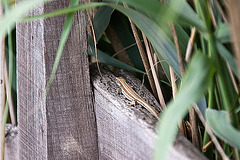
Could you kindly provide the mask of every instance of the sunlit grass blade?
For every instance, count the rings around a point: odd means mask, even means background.
[[[35,6],[40,4],[44,2],[51,1],[49,0],[36,0],[32,1],[28,0],[30,1],[24,1],[20,3],[18,3],[15,7],[10,10],[2,17],[1,16],[0,23],[0,37],[4,36],[7,32],[7,29],[12,30],[14,28],[15,24],[15,22],[19,20],[22,17],[30,10],[34,8]]]
[[[207,109],[206,112],[206,118],[207,122],[213,130],[216,135],[227,143],[234,147],[236,147],[240,152],[240,131],[239,131],[232,126],[230,120],[231,122],[229,115],[227,111],[219,111],[211,109]]]
[[[213,75],[215,71],[214,63],[208,57],[204,55],[199,53],[191,61],[184,78],[183,83],[181,88],[177,94],[175,100],[170,102],[167,106],[167,110],[163,113],[160,119],[160,122],[157,127],[158,137],[156,146],[155,150],[154,159],[157,160],[161,159],[162,160],[167,159],[168,154],[169,150],[173,143],[178,130],[177,127],[179,122],[187,113],[189,108],[202,97],[208,88],[211,84],[213,79]]]

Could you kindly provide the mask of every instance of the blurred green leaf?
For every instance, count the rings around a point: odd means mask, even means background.
[[[218,42],[216,43],[218,51],[221,56],[229,65],[231,69],[235,75],[236,76],[239,78],[240,78],[238,74],[238,73],[236,65],[236,61],[234,57],[220,42]]]
[[[201,98],[208,89],[212,82],[214,73],[216,69],[212,60],[205,55],[199,53],[194,56],[190,63],[184,78],[182,86],[176,96],[175,100],[173,100],[167,105],[167,109],[163,113],[160,119],[160,121],[157,127],[158,136],[157,143],[155,150],[154,159],[157,160],[161,159],[162,160],[167,159],[168,154],[169,150],[173,143],[178,130],[177,126],[180,120],[182,120],[187,113],[189,108],[196,102]]]
[[[165,24],[168,25],[168,22],[173,21],[171,22],[176,22],[187,25],[188,26],[197,26],[195,27],[201,30],[206,30],[203,25],[202,21],[199,17],[189,5],[185,0],[181,0],[175,1],[169,0],[167,4],[163,4],[162,2],[154,0],[147,0],[149,1],[141,0],[119,0],[119,2],[124,2],[128,4],[131,7],[135,8],[143,14],[149,17],[159,25]]]
[[[208,30],[212,30],[210,28],[212,24],[211,19],[209,12],[208,4],[206,0],[205,2],[204,0],[202,1],[194,1],[195,7],[198,14],[202,21],[203,21],[204,27],[205,28]]]
[[[216,5],[215,1],[208,1],[210,2],[214,17],[215,17],[217,25],[218,25],[222,23],[222,18],[221,14],[218,9]]]
[[[207,108],[207,104],[206,99],[205,97],[201,98],[197,103],[197,105],[203,116],[205,117],[205,112]]]
[[[198,29],[202,31],[206,31],[206,28],[203,23],[202,18],[201,20],[198,14],[196,14],[196,13],[192,8],[187,2],[186,0],[168,0],[171,9],[168,11],[173,12],[174,11],[176,15],[174,19],[172,20],[178,22],[180,24],[184,24],[191,27],[195,26]],[[172,8],[172,11],[171,10]]]
[[[216,38],[222,42],[223,43],[230,43],[231,41],[230,35],[230,31],[229,24],[225,23],[223,23],[219,25],[218,26],[216,29],[215,34]]]
[[[183,26],[178,25],[180,24],[175,24],[175,28],[178,39],[179,44],[181,51],[183,57],[185,57],[185,55],[189,39],[189,36],[182,27]]]
[[[216,135],[227,143],[234,147],[236,147],[239,151],[240,149],[240,131],[239,131],[232,126],[230,120],[229,113],[225,111],[219,111],[212,109],[207,109],[206,112],[206,118],[207,122],[213,130]]]

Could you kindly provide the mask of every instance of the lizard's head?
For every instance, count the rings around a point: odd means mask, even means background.
[[[125,79],[121,77],[116,77],[117,83],[120,87],[122,87],[124,82],[125,82]]]

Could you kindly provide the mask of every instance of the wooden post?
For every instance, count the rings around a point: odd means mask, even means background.
[[[0,159],[3,160],[4,158],[4,145],[5,141],[4,130],[2,130],[3,124],[3,120],[5,104],[6,99],[5,92],[5,77],[4,73],[5,65],[5,37],[0,37],[0,141],[1,139],[0,148]],[[3,13],[3,5],[1,0],[0,3],[0,16],[1,18],[4,14]]]
[[[19,153],[20,159],[98,159],[97,136],[96,123],[93,108],[92,92],[90,84],[88,56],[87,53],[87,36],[86,32],[87,18],[84,12],[78,12],[75,16],[71,31],[65,46],[63,53],[55,78],[47,96],[45,94],[46,85],[50,76],[53,66],[57,51],[62,29],[64,24],[65,16],[60,16],[43,20],[39,20],[31,22],[17,24],[17,68],[18,116],[19,138]],[[31,11],[28,16],[45,13],[68,6],[69,1],[59,0],[38,7]]]

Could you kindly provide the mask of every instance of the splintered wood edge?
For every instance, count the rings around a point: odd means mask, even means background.
[[[107,69],[105,65],[99,64],[102,77],[100,76],[99,71],[96,66],[96,64],[92,64],[90,74],[91,72],[91,80],[93,85],[93,89],[96,94],[93,96],[103,96],[100,98],[94,98],[101,101],[104,98],[111,103],[101,104],[107,107],[106,105],[111,105],[115,107],[115,109],[119,110],[121,114],[123,114],[129,118],[129,120],[133,121],[138,127],[142,128],[142,132],[144,132],[152,138],[155,143],[157,137],[155,129],[157,120],[147,111],[139,105],[135,107],[130,107],[126,105],[130,102],[123,95],[118,93],[119,86],[116,83],[116,77],[120,76],[125,78],[128,84],[133,87],[134,90],[139,94],[153,106],[157,106],[154,108],[160,112],[162,110],[160,106],[152,94],[143,86],[140,92],[139,86],[141,86],[141,81],[136,79],[131,74],[127,72],[122,70],[118,71],[113,74],[109,69]],[[174,144],[174,147],[170,149],[169,159],[206,159],[206,157],[202,154],[180,133],[178,133]],[[148,144],[148,142],[143,142],[151,146],[150,148],[148,147],[150,153],[153,153],[154,144]],[[113,114],[112,119],[121,117]],[[96,113],[97,121],[99,120],[98,113]],[[95,105],[95,112],[98,110]],[[98,133],[101,127],[98,126]],[[101,126],[101,122],[97,122],[99,126],[99,123]],[[120,125],[125,125],[124,123]],[[101,152],[101,149],[98,150]],[[110,149],[113,150],[113,148]]]

